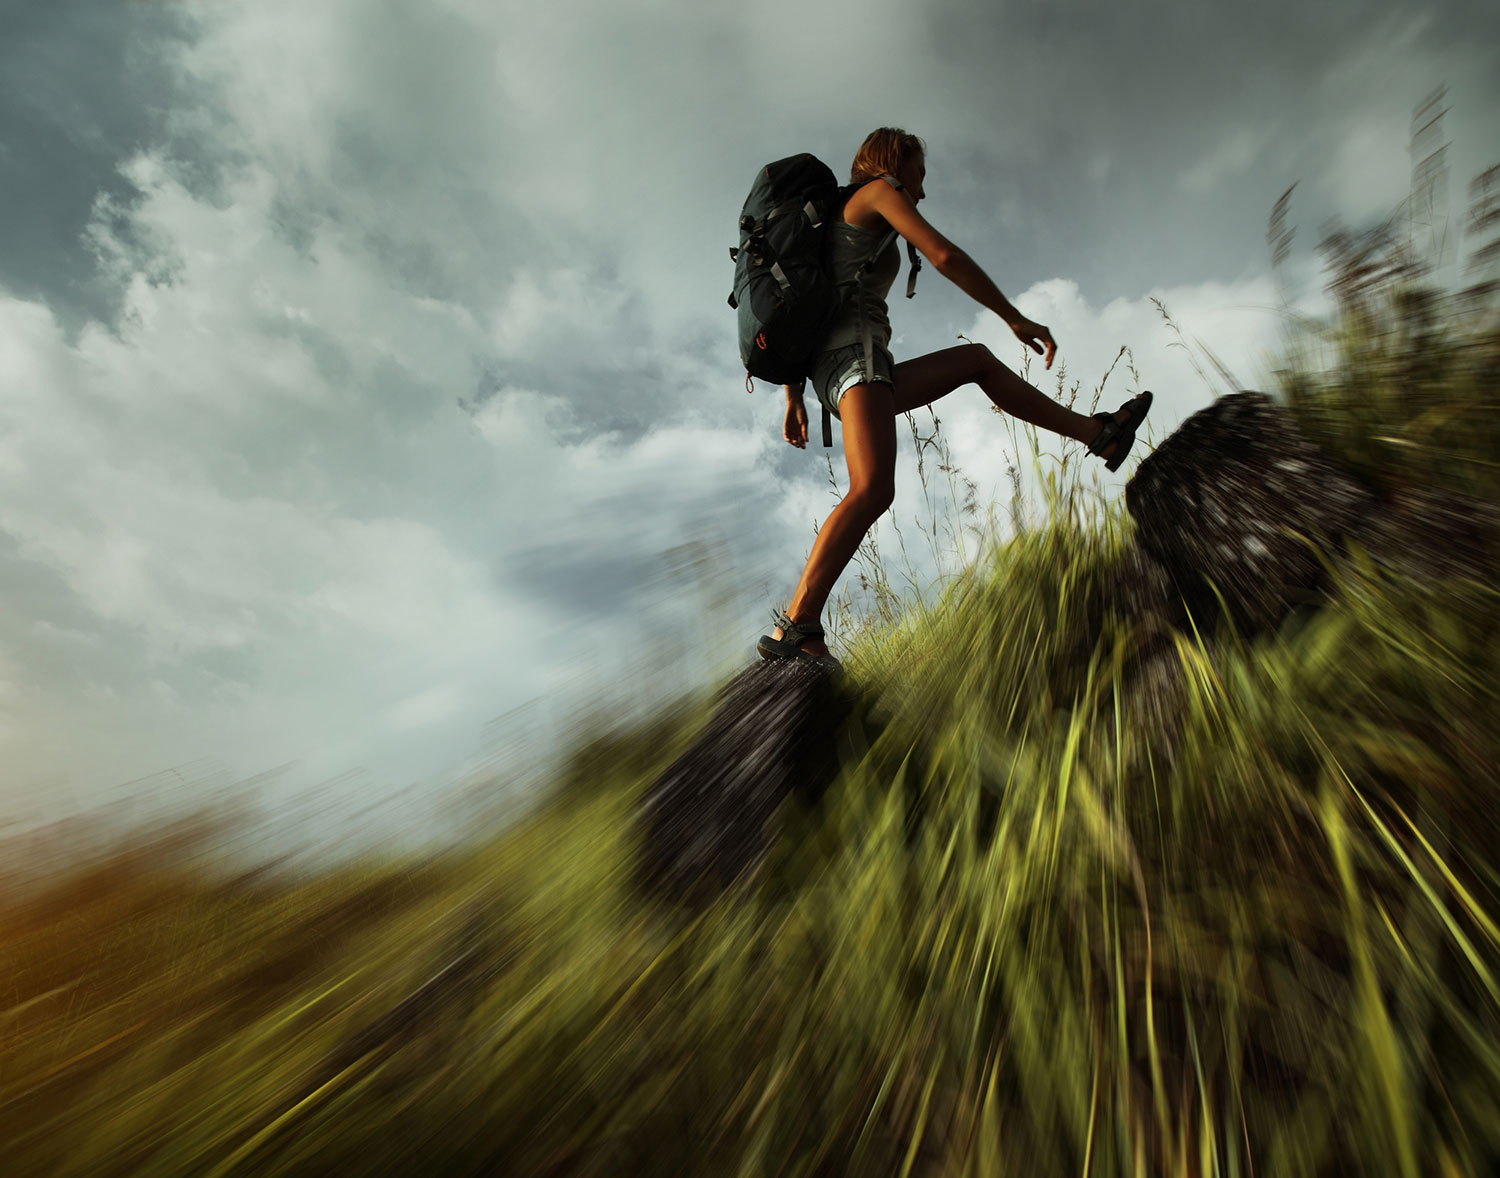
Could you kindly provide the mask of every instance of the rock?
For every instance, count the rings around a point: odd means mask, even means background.
[[[836,738],[852,709],[852,698],[840,683],[808,660],[762,661],[740,673],[723,689],[714,713],[693,745],[668,767],[646,793],[640,815],[642,838],[640,869],[642,884],[655,893],[681,897],[699,890],[723,888],[758,864],[767,849],[770,821],[784,800],[795,793],[811,800],[821,795],[837,770]]]
[[[1351,476],[1339,469],[1300,432],[1290,415],[1262,393],[1244,392],[1223,398],[1189,418],[1141,464],[1126,490],[1127,507],[1136,522],[1139,547],[1165,570],[1202,632],[1224,614],[1244,635],[1274,628],[1292,609],[1326,589],[1328,561],[1340,553],[1347,538],[1365,528],[1378,506],[1375,496]]]

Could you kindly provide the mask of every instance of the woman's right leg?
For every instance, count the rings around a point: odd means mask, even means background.
[[[897,441],[893,386],[882,381],[856,385],[845,392],[839,402],[842,437],[850,481],[849,491],[825,520],[814,541],[813,548],[786,612],[794,622],[817,621],[836,582],[867,533],[893,501]],[[817,655],[827,654],[826,644],[811,638],[801,648]],[[774,636],[780,639],[782,632],[777,626]]]

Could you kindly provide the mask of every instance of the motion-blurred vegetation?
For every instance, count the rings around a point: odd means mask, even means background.
[[[848,666],[882,722],[846,743],[841,774],[817,806],[794,814],[760,874],[712,903],[684,909],[642,897],[634,886],[632,810],[644,786],[691,738],[702,704],[582,744],[531,815],[488,840],[431,860],[367,861],[298,877],[216,868],[212,824],[147,835],[72,869],[10,875],[0,907],[0,1155],[6,1175],[650,1174],[1481,1175],[1500,1167],[1500,695],[1500,611],[1494,584],[1446,580],[1416,586],[1353,559],[1324,608],[1261,640],[1175,641],[1185,687],[1170,734],[1131,719],[1129,670],[1140,637],[1107,593],[1129,541],[1129,519],[1069,477],[1051,480],[1050,520],[998,534],[938,593],[883,596],[878,624],[849,628]],[[1438,486],[1500,501],[1500,331],[1481,305],[1457,308],[1404,272],[1341,291],[1336,284],[1360,243],[1331,247],[1339,316],[1305,338],[1337,355],[1289,357],[1284,399],[1319,444],[1383,492]]]

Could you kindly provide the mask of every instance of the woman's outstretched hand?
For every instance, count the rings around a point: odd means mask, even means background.
[[[798,448],[805,448],[808,434],[808,417],[800,387],[794,390],[794,386],[787,386],[787,404],[784,422],[784,440]]]
[[[1050,370],[1057,348],[1056,344],[1049,329],[1044,325],[1024,318],[1011,325],[1013,332],[1021,342],[1039,354],[1045,354],[1045,367]]]

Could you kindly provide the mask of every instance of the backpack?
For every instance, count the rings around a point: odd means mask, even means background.
[[[728,252],[735,263],[734,286],[727,303],[737,312],[740,357],[747,373],[747,391],[751,391],[750,377],[785,386],[805,381],[816,346],[826,337],[841,307],[840,296],[826,268],[824,246],[828,226],[841,214],[844,203],[860,185],[839,186],[827,164],[804,152],[761,168],[739,215],[740,244]],[[918,261],[914,248],[908,247],[912,268],[906,296],[911,298]],[[826,408],[823,414],[823,445],[831,447],[831,422]],[[865,266],[875,261],[895,232],[882,239]]]

